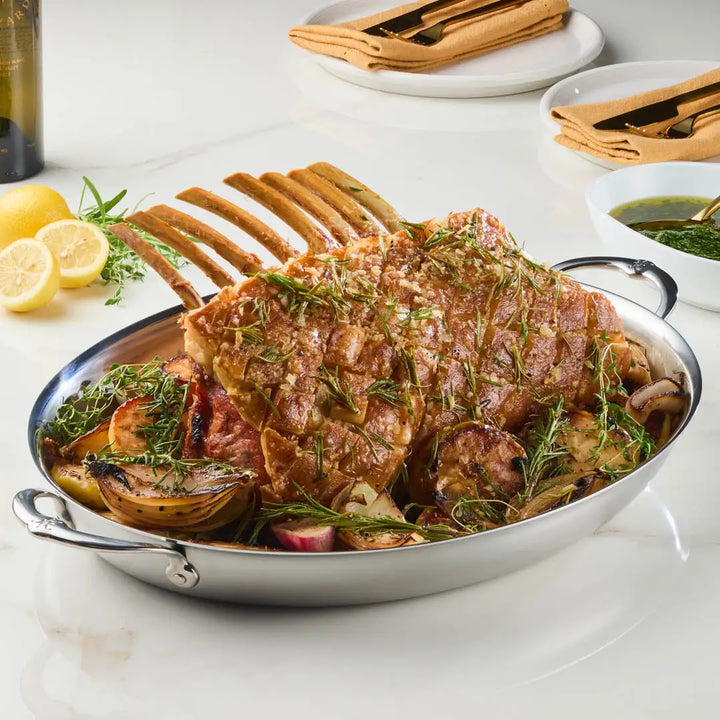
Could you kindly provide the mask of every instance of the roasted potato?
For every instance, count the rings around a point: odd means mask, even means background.
[[[102,497],[96,479],[89,475],[83,465],[67,463],[58,463],[51,468],[51,477],[60,488],[78,502],[85,506],[95,510],[102,511],[107,510],[107,506]]]

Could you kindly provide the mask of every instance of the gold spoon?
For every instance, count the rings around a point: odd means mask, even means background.
[[[677,228],[697,224],[705,224],[712,221],[711,216],[720,209],[720,195],[689,219],[665,219],[633,223],[627,226],[635,231],[644,230],[657,230]]]

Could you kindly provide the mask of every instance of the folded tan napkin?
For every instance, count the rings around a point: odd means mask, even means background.
[[[418,72],[500,48],[539,36],[562,27],[562,15],[568,8],[568,0],[529,0],[524,4],[500,9],[491,13],[448,25],[439,41],[431,46],[424,46],[397,39],[372,36],[362,32],[358,29],[369,27],[425,4],[426,0],[422,0],[354,21],[335,25],[314,25],[296,26],[289,31],[289,38],[298,46],[319,53],[343,59],[365,70],[385,69],[399,71]],[[494,0],[466,0],[423,16],[423,27],[427,28],[440,21],[483,6]]]
[[[709,72],[679,84],[616,100],[605,102],[552,108],[551,116],[561,124],[561,133],[554,138],[557,142],[574,150],[585,152],[606,160],[624,164],[634,164],[681,160],[699,160],[720,155],[720,113],[697,119],[692,137],[677,139],[667,139],[642,136],[629,131],[607,130],[597,130],[592,126],[595,122],[669,98],[720,81],[720,67]],[[720,104],[720,93],[680,105],[676,121],[700,109]],[[664,129],[674,122],[670,119],[646,127],[648,133]]]

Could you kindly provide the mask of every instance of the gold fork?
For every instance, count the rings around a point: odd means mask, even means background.
[[[530,0],[496,0],[496,1],[478,8],[457,15],[438,22],[427,28],[419,31],[407,37],[404,37],[396,33],[386,30],[383,32],[389,37],[399,40],[425,46],[431,46],[440,41],[447,26],[463,20],[478,17],[506,7],[510,7],[524,4]]]
[[[634,133],[645,137],[663,139],[681,139],[693,136],[695,122],[702,117],[720,111],[720,104],[711,107],[699,110],[679,120],[675,120],[672,124],[658,130],[650,132],[644,127],[637,127],[628,123],[626,125],[627,130]]]

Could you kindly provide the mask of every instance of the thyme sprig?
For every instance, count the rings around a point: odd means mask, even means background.
[[[143,260],[130,248],[108,231],[108,226],[122,222],[129,209],[118,211],[117,207],[127,195],[127,189],[122,190],[109,200],[104,201],[96,187],[87,177],[83,176],[84,185],[81,195],[77,217],[82,220],[98,226],[109,240],[109,255],[100,276],[106,285],[115,285],[113,296],[106,301],[105,305],[115,305],[121,302],[123,291],[128,281],[143,279],[147,269]],[[139,236],[156,250],[176,268],[186,264],[185,259],[177,252],[152,236],[133,226],[129,225]],[[93,197],[95,204],[83,208],[87,191]]]
[[[106,374],[94,383],[85,384],[78,393],[62,402],[55,414],[55,419],[45,426],[45,434],[54,439],[62,445],[69,443],[93,429],[109,418],[116,406],[130,397],[153,397],[169,376],[164,373],[162,367],[165,362],[157,358],[145,364],[112,365]]]

